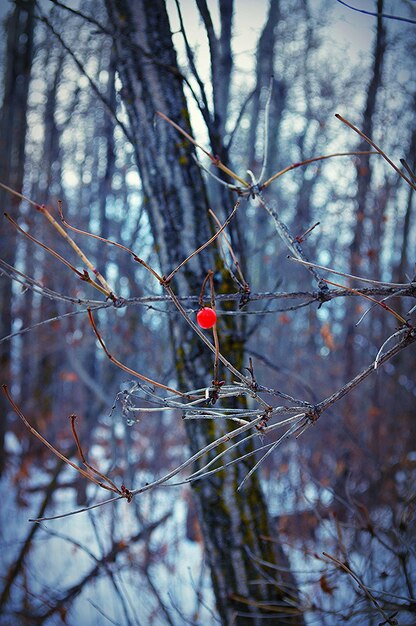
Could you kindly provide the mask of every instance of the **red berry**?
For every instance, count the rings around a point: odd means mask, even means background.
[[[201,328],[206,329],[212,328],[215,325],[217,318],[216,312],[212,308],[208,307],[203,307],[198,311],[197,316],[197,321]]]

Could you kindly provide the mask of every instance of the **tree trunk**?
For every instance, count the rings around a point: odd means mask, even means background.
[[[273,168],[276,162],[276,154],[270,154],[271,143],[275,151],[279,132],[279,126],[280,114],[283,108],[281,104],[284,99],[284,88],[282,83],[274,78],[274,53],[276,42],[276,31],[280,16],[280,4],[278,0],[270,2],[268,17],[258,42],[256,64],[256,84],[252,100],[251,121],[250,129],[248,139],[248,163],[250,168],[255,172],[260,164],[256,162],[256,147],[259,130],[259,119],[261,111],[261,92],[263,88],[268,88],[270,84],[270,80],[273,79],[273,87],[270,116],[273,121],[273,135],[270,139],[268,158],[273,156],[271,167]],[[268,173],[272,170],[268,169]]]
[[[364,228],[367,215],[367,210],[368,196],[370,189],[372,173],[370,162],[370,156],[360,156],[360,162],[357,169],[357,200],[356,219],[354,235],[350,250],[351,254],[350,271],[354,275],[360,272],[362,268],[362,245],[365,232]],[[381,15],[383,11],[383,0],[378,0],[377,5],[378,12],[376,37],[374,51],[374,59],[371,79],[368,88],[366,106],[361,130],[371,138],[373,134],[373,125],[377,94],[381,84],[381,80],[386,44],[386,34]],[[364,141],[358,148],[360,150],[369,150],[368,144]]]
[[[123,95],[135,144],[135,154],[141,175],[144,196],[162,273],[167,273],[209,237],[211,230],[208,214],[207,194],[201,174],[192,158],[192,148],[167,124],[157,118],[156,111],[161,111],[191,133],[188,113],[164,2],[160,0],[151,3],[139,0],[132,4],[124,0],[106,0],[109,17],[115,31],[118,69],[123,85]],[[282,621],[276,617],[273,623],[303,624],[303,620],[289,602],[297,597],[293,577],[286,573],[274,580],[262,574],[261,561],[281,565],[283,570],[289,566],[280,546],[263,538],[272,534],[268,513],[258,480],[254,478],[243,493],[237,492],[237,486],[249,469],[241,463],[200,482],[194,489],[219,614],[223,624],[264,624],[264,617],[274,615],[268,609],[271,603],[282,608]],[[171,329],[179,382],[186,389],[205,386],[211,379],[211,360],[187,324],[175,318]],[[192,259],[181,273],[175,276],[173,288],[182,294],[198,294],[207,270],[220,268],[222,278],[221,291],[227,288],[227,278],[211,247]],[[193,453],[211,441],[220,433],[215,422],[186,421],[190,447]],[[243,339],[233,335],[232,322],[227,321],[226,335],[221,344],[225,353],[232,348],[231,358],[238,367],[242,365]]]
[[[6,60],[3,102],[0,121],[0,180],[18,192],[22,192],[27,121],[27,102],[33,54],[33,31],[35,2],[31,0],[21,0],[15,7],[6,23],[7,40],[6,47]],[[12,283],[9,278],[0,276],[0,338],[10,334],[12,327]],[[6,220],[2,218],[0,222],[0,239],[2,247],[2,258],[11,264],[15,262],[16,240],[15,233]],[[6,417],[9,406],[2,393],[0,399],[0,476],[3,471],[5,463],[4,440],[6,429]],[[11,385],[10,361],[10,343],[0,344],[0,361],[1,383]],[[16,210],[20,202],[17,198],[11,198],[10,194],[0,189],[0,205],[3,210],[9,210],[12,205]]]
[[[363,271],[363,241],[365,240],[366,228],[368,221],[368,204],[370,204],[369,196],[372,176],[372,170],[369,156],[362,155],[357,168],[357,185],[355,226],[353,239],[350,248],[350,273],[354,275],[361,275]],[[373,127],[377,93],[381,85],[382,70],[386,45],[386,34],[381,15],[383,11],[383,0],[377,0],[378,15],[376,37],[374,47],[374,58],[371,79],[368,88],[366,104],[361,128],[364,133],[371,138],[373,134]],[[347,318],[349,322],[346,335],[347,364],[346,374],[349,379],[354,375],[355,367],[354,339],[355,331],[355,315],[351,307],[347,312]],[[364,140],[357,149],[365,151],[370,147]]]
[[[414,274],[414,268],[412,269],[410,265],[410,260],[415,260],[411,257],[414,256],[414,244],[412,249],[409,240],[410,230],[411,232],[412,213],[414,205],[414,201],[415,193],[413,189],[409,187],[402,232],[402,239],[400,259],[399,263],[393,275],[393,280],[399,281],[403,281],[407,280],[406,276],[407,272],[412,278],[412,271]],[[410,161],[409,165],[413,172],[415,172],[416,164],[416,130],[413,130],[409,148]]]

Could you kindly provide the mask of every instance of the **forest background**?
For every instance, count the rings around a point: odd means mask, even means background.
[[[361,12],[335,0],[248,2],[91,0],[78,2],[20,0],[2,3],[0,157],[1,209],[9,215],[0,219],[0,383],[8,387],[1,398],[0,624],[285,624],[411,624],[415,622],[415,425],[414,334],[416,98],[415,63],[416,5],[412,0],[354,2]],[[192,327],[201,304],[214,306],[219,320],[213,332]],[[46,519],[93,506],[112,495],[121,500],[68,517]],[[83,249],[81,258],[48,216]],[[200,458],[167,480],[193,454]],[[25,426],[23,415],[54,450]],[[207,242],[211,242],[176,271],[182,261]],[[85,470],[77,473],[56,451]]]

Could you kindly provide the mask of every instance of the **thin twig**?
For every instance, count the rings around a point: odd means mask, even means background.
[[[259,424],[263,419],[265,418],[261,415],[251,422],[233,430],[217,438],[217,439],[198,451],[177,467],[160,478],[139,488],[132,491],[132,495],[134,496],[149,490],[166,482],[185,469],[195,463],[200,458],[212,450],[236,437]]]
[[[207,167],[200,161],[198,159],[194,153],[191,156],[198,167],[204,171],[212,178],[221,185],[227,188],[242,194],[243,190],[235,185],[230,183],[228,183],[215,174]]]
[[[226,233],[223,233],[222,238],[225,242],[235,266],[236,270],[239,275],[240,279],[242,283],[241,287],[248,287],[248,284],[244,277],[242,273],[240,264],[232,248],[231,243]],[[215,214],[212,209],[209,209],[209,212],[219,227],[222,226],[218,218]]]
[[[84,263],[93,273],[104,288],[107,295],[113,299],[117,299],[113,291],[104,278],[91,262],[85,254],[68,234],[43,205],[37,208],[48,220],[51,224],[58,232],[69,244]]]
[[[182,397],[188,397],[188,395],[154,380],[149,378],[118,361],[114,356],[113,357],[107,348],[98,330],[90,308],[87,309],[87,310],[90,323],[97,339],[110,361],[119,367],[119,368],[137,378],[149,384],[165,390]]]
[[[326,266],[320,265],[316,263],[309,262],[298,258],[292,257],[288,257],[294,261],[300,263],[306,266],[309,266],[324,270],[334,274],[342,276],[348,278],[372,284],[390,287],[411,287],[413,283],[395,283],[379,281],[358,276],[335,270]]]
[[[229,138],[227,144],[226,142],[225,148],[226,152],[229,152],[233,141],[237,131],[245,112],[248,105],[256,92],[256,89],[253,89],[246,97],[241,107],[236,120],[233,128],[229,134]]]
[[[292,235],[284,222],[280,218],[276,210],[267,203],[265,201],[259,192],[256,196],[261,205],[263,206],[272,218],[277,232],[285,244],[295,257],[303,261],[307,261],[301,246],[299,242]],[[323,279],[313,266],[308,266],[308,268],[313,275],[320,288],[323,286]]]
[[[58,258],[72,269],[85,280],[104,293],[108,297],[115,298],[110,287],[103,277],[98,271],[79,247],[52,216],[45,206],[37,203],[6,185],[0,182],[0,187],[4,189],[19,198],[26,201],[33,206],[46,217],[51,224],[70,245],[84,263],[94,274],[103,287],[104,291],[93,281],[85,273],[81,274],[59,255],[30,235],[25,231],[6,213],[4,214],[15,226],[19,231]]]
[[[52,300],[69,302],[73,304],[78,304],[87,305],[93,307],[106,307],[111,306],[115,303],[111,302],[102,303],[102,301],[92,300],[83,298],[67,296],[59,293],[43,285],[39,282],[0,259],[0,272],[22,285],[24,289],[29,289],[42,296]]]
[[[328,159],[335,157],[354,156],[377,154],[379,153],[379,151],[375,152],[371,151],[353,151],[349,152],[332,153],[328,155],[324,155],[307,159],[303,161],[294,163],[286,167],[275,174],[267,180],[261,185],[260,190],[262,190],[268,187],[275,180],[290,171],[297,168],[311,163]]]
[[[403,318],[400,314],[383,302],[377,300],[369,295],[359,291],[350,287],[336,283],[327,279],[321,278],[324,282],[333,286],[344,289],[349,290],[357,295],[361,295],[365,298],[371,301],[375,304],[386,310],[394,316],[400,323],[409,328],[412,327],[408,321]]]
[[[87,309],[79,309],[81,310],[72,311],[49,318],[42,321],[26,327],[20,330],[14,332],[4,337],[0,338],[0,344],[6,341],[10,340],[15,337],[26,333],[36,328],[52,323],[59,321],[63,319],[87,312]],[[112,305],[108,303],[103,303],[92,308],[95,311]]]
[[[385,347],[390,341],[396,337],[401,335],[406,332],[407,332],[407,330],[402,328],[403,329],[401,329],[394,333],[386,339],[380,348],[376,356],[374,363],[374,370],[376,370],[377,369],[379,360],[381,356],[382,352]]]
[[[60,459],[69,465],[83,476],[98,486],[111,491],[119,493],[119,490],[115,487],[111,487],[99,481],[90,474],[74,463],[64,455],[45,439],[36,429],[31,426],[22,412],[14,401],[8,389],[7,385],[2,384],[2,388],[4,393],[16,413],[21,419],[30,432],[40,440],[42,444],[46,446],[51,451]]]
[[[36,2],[40,16],[40,20],[43,22],[56,38],[62,47],[70,56],[73,60],[81,74],[86,77],[91,88],[96,95],[103,104],[113,119],[123,132],[127,140],[134,146],[134,139],[127,127],[118,117],[113,107],[102,93],[97,85],[91,77],[86,71],[83,65],[79,60],[73,51],[64,41],[60,34],[56,30],[52,24],[40,9],[39,2]]]
[[[157,114],[163,119],[170,124],[179,132],[189,141],[194,145],[203,151],[206,156],[210,159],[213,164],[226,174],[232,178],[239,181],[244,187],[248,188],[249,184],[222,163],[219,158],[215,157],[198,143],[194,139],[194,138],[185,131],[177,124],[163,113],[157,110]]]
[[[324,400],[315,405],[317,415],[319,415],[343,397],[348,394],[356,387],[364,381],[370,374],[374,373],[374,362],[373,362],[351,380],[349,381],[339,389]],[[403,349],[416,341],[416,333],[414,329],[408,331],[400,341],[378,359],[378,367],[383,363],[389,360]]]
[[[264,115],[264,132],[263,153],[263,157],[262,168],[260,174],[258,178],[257,184],[260,185],[265,175],[267,167],[268,156],[269,136],[270,112],[270,108],[272,96],[273,86],[273,75],[270,79],[268,95],[265,108]]]
[[[413,24],[416,24],[416,21],[410,18],[401,17],[390,14],[381,13],[373,12],[358,8],[352,6],[348,4],[343,0],[337,0],[337,2],[346,7],[350,9],[359,13],[376,17],[382,17],[380,18],[390,19],[398,21],[402,21]]]
[[[216,233],[208,240],[196,250],[192,253],[183,261],[166,277],[165,281],[170,282],[175,274],[192,258],[216,240],[218,237],[228,225],[231,221],[235,214],[240,204],[240,200],[237,200],[230,215],[228,217],[224,223]]]
[[[378,145],[373,142],[373,141],[354,125],[339,114],[335,114],[335,117],[341,121],[345,124],[355,132],[375,149],[389,164],[393,168],[412,188],[416,190],[416,186],[393,162]]]
[[[98,508],[107,504],[118,501],[118,500],[125,499],[125,495],[118,495],[101,502],[75,510],[66,513],[60,514],[53,516],[30,519],[27,521],[36,523],[53,520],[60,519],[71,516],[75,515]]]
[[[401,158],[400,161],[403,166],[406,170],[413,181],[416,182],[416,174],[414,173],[405,159]]]
[[[144,267],[161,283],[163,283],[163,279],[155,270],[136,254],[133,250],[126,246],[117,242],[111,240],[103,237],[78,228],[71,225],[65,220],[62,209],[62,202],[58,200],[58,208],[61,220],[65,227],[73,231],[86,236],[90,237],[107,244],[112,245],[130,254],[136,262],[140,263]]]
[[[303,422],[306,413],[302,413],[293,417],[295,418],[299,418],[277,441],[273,443],[269,449],[257,462],[250,470],[238,486],[237,491],[241,491],[245,484],[258,468],[267,458],[283,441],[291,436],[299,427],[300,422]]]
[[[91,281],[90,277],[86,274],[78,270],[69,262],[61,255],[51,248],[24,230],[11,216],[6,213],[3,214],[8,220],[17,230],[31,241],[43,249],[56,258],[74,272],[80,278],[86,282],[88,282],[94,286],[107,296],[107,292],[93,281]]]
[[[386,621],[386,623],[390,624],[393,626],[397,626],[397,620],[392,620],[383,609],[377,600],[364,584],[352,570],[344,563],[335,557],[330,555],[326,552],[321,553],[328,559],[335,563],[339,568],[343,570],[350,575],[353,579],[364,592],[369,599],[380,613]]]
[[[81,445],[76,428],[75,424],[77,417],[75,414],[69,416],[71,424],[71,428],[81,460],[87,469],[109,484],[113,491],[120,493],[120,491],[113,481],[109,477],[105,475],[95,468],[87,461],[82,449]]]

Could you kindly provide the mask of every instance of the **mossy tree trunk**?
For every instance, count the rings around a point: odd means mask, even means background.
[[[192,147],[155,113],[160,110],[187,131],[191,132],[188,111],[183,89],[183,80],[179,72],[164,1],[145,2],[141,0],[131,3],[124,0],[106,0],[109,18],[115,33],[117,68],[123,84],[122,97],[127,110],[136,157],[142,180],[144,198],[162,271],[165,275],[209,237],[212,226],[209,221],[207,194],[202,176],[192,157]],[[249,469],[242,462],[199,482],[194,489],[218,610],[223,624],[264,624],[264,615],[275,615],[273,623],[303,624],[302,616],[294,615],[293,602],[297,595],[293,577],[287,572],[288,564],[280,545],[263,538],[275,534],[271,528],[267,507],[257,477],[253,479],[242,493],[237,492],[237,486]],[[172,320],[172,334],[179,384],[188,389],[206,386],[212,380],[212,357],[179,315]],[[192,259],[174,279],[173,288],[179,294],[199,294],[202,282],[208,270],[221,267],[212,246]],[[220,434],[217,423],[200,420],[186,422],[190,448],[193,452],[205,446]],[[243,363],[244,337],[233,335],[233,322],[227,321],[226,326],[220,327],[222,351],[239,367]],[[280,564],[285,573],[275,577],[275,571],[263,566],[261,562]],[[278,613],[267,610],[271,602],[282,609],[281,621]],[[221,290],[227,289],[227,284],[221,283]]]

